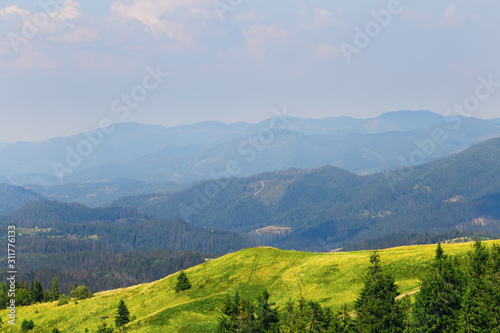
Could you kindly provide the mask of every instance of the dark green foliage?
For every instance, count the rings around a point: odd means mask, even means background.
[[[255,332],[279,332],[279,320],[278,309],[274,307],[276,303],[270,303],[269,300],[270,295],[266,290],[258,297],[256,309],[256,314],[257,324]]]
[[[32,303],[36,303],[40,302],[40,303],[44,301],[44,290],[41,281],[37,278],[30,286],[30,295]]]
[[[33,321],[34,320],[30,320],[24,319],[21,326],[22,331],[25,332],[32,330],[35,326],[35,325]]]
[[[436,250],[436,256],[428,272],[423,279],[419,292],[416,296],[411,321],[414,332],[451,332],[457,332],[459,328],[459,319],[461,307],[462,294],[466,282],[457,263],[452,258],[445,255],[440,243],[439,243]]]
[[[125,325],[130,322],[130,313],[128,309],[128,308],[123,300],[120,300],[119,305],[118,303],[117,313],[115,319],[116,328],[117,327],[121,327]]]
[[[279,332],[279,325],[280,321],[278,311],[274,306],[275,304],[269,302],[269,293],[265,290],[258,298],[256,305],[251,304],[249,301],[241,298],[237,292],[233,299],[228,295],[222,311],[222,315],[218,321],[217,332],[223,333],[228,332],[253,332],[258,333],[271,332]]]
[[[217,332],[221,333],[232,332],[279,332],[283,333],[308,332],[341,332],[346,333],[355,332],[352,320],[345,306],[343,311],[339,312],[334,315],[330,309],[326,307],[322,307],[318,302],[310,300],[308,301],[301,297],[298,301],[289,300],[287,303],[283,312],[279,313],[274,303],[269,302],[269,293],[265,290],[258,298],[255,304],[243,298],[237,292],[233,298],[228,295],[222,309],[222,314],[218,321]]]
[[[69,304],[69,298],[64,294],[62,294],[59,299],[57,305],[57,306],[61,306],[64,305]]]
[[[356,327],[361,332],[404,332],[406,320],[405,310],[401,303],[395,300],[399,294],[393,278],[389,275],[385,274],[380,264],[380,258],[377,252],[373,252],[370,257],[370,261],[371,265],[364,279],[364,285],[358,298],[355,303],[356,316]]]
[[[479,239],[474,245],[473,251],[470,255],[467,276],[468,274],[468,286],[463,297],[462,306],[463,308],[461,322],[462,331],[467,333],[472,332],[498,332],[500,328],[500,316],[499,312],[500,306],[500,293],[498,263],[498,246],[494,246],[491,252]]]
[[[175,291],[178,292],[190,289],[191,288],[191,284],[186,274],[183,270],[181,270],[177,278],[177,282],[175,286]]]
[[[52,279],[51,292],[51,300],[53,300],[54,301],[59,299],[61,295],[59,289],[58,282],[56,277],[54,277],[53,281]]]
[[[100,333],[112,333],[114,332],[114,328],[110,327],[107,327],[107,324],[104,322],[102,322],[98,327],[97,332]]]
[[[30,291],[28,289],[27,283],[24,281],[21,286],[17,291],[16,296],[16,304],[21,305],[29,305],[33,302],[30,295]]]
[[[93,297],[93,295],[88,289],[86,286],[77,286],[76,288],[72,290],[70,294],[71,298],[73,298],[77,300],[81,300],[86,299]]]
[[[52,333],[60,333],[60,332],[57,328],[53,328],[51,332]]]

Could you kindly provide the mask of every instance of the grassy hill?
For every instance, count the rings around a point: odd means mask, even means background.
[[[125,301],[131,313],[137,319],[127,325],[130,332],[213,332],[226,293],[240,292],[246,298],[255,299],[259,293],[266,289],[271,293],[271,301],[282,307],[289,298],[298,298],[301,294],[308,299],[314,299],[325,305],[331,306],[336,310],[345,302],[351,307],[362,285],[362,278],[368,266],[369,251],[342,253],[319,254],[291,251],[285,251],[272,248],[254,248],[236,252],[192,268],[186,271],[193,286],[189,291],[176,294],[174,290],[176,276],[172,275],[156,282],[99,293],[91,299],[57,307],[56,302],[18,308],[18,325],[25,318],[32,319],[37,327],[32,332],[50,332],[55,326],[62,332],[84,332],[85,328],[95,330],[101,321],[101,317],[110,316],[105,321],[109,324],[114,324],[114,317],[117,305],[121,298]],[[418,289],[420,277],[435,254],[435,244],[422,246],[400,247],[380,251],[382,263],[395,278],[401,292],[409,293]],[[447,254],[463,256],[472,248],[471,242],[460,244],[444,244],[443,248]],[[4,320],[3,332],[20,332],[20,324],[14,328],[6,324],[6,310],[0,313]]]

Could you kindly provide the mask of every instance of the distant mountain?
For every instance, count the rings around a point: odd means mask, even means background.
[[[138,195],[148,193],[170,191],[175,191],[185,189],[189,187],[188,185],[181,185],[174,183],[149,183],[136,180],[124,179],[118,179],[114,180],[103,180],[87,181],[79,183],[74,183],[51,186],[29,185],[26,188],[48,199],[71,203],[76,202],[92,207],[97,207],[113,201],[121,197],[126,196]]]
[[[16,210],[25,205],[34,201],[41,200],[42,198],[41,196],[33,192],[20,187],[9,185],[4,183],[0,183],[0,215],[8,214]]]
[[[360,134],[375,134],[394,131],[410,131],[426,129],[441,124],[451,118],[439,115],[429,111],[398,111],[385,113],[377,117],[364,119],[359,119],[348,117],[333,117],[321,119],[309,119],[291,118],[291,124],[289,129],[307,135],[329,135],[333,134],[337,135]]]
[[[489,140],[450,157],[410,168],[364,176],[360,176],[335,167],[328,167],[306,171],[294,170],[261,174],[239,179],[204,182],[187,191],[122,198],[111,205],[137,207],[151,214],[168,218],[182,218],[199,227],[250,233],[266,244],[286,248],[314,250],[320,248],[332,249],[351,243],[401,232],[428,233],[442,233],[452,230],[500,233],[500,138]]]
[[[417,143],[432,138],[434,130],[444,131],[447,139],[437,145],[435,151],[420,157],[417,163],[422,163],[450,155],[487,139],[500,136],[500,126],[488,121],[471,118],[464,119],[444,117],[428,111],[400,111],[387,113],[375,118],[357,119],[345,117],[318,119],[302,119],[285,115],[280,119],[288,125],[283,130],[271,129],[272,122],[268,120],[255,124],[242,123],[228,124],[209,122],[168,128],[130,123],[115,124],[112,133],[102,135],[100,131],[36,143],[14,143],[0,150],[0,174],[6,176],[15,184],[32,184],[45,186],[101,180],[131,179],[151,183],[166,182],[187,183],[211,178],[211,174],[223,172],[229,163],[237,162],[241,168],[238,177],[289,168],[308,168],[329,165],[341,167],[356,173],[372,173],[400,166],[402,158],[408,159],[414,151],[420,149]]]
[[[74,182],[79,182],[89,179],[109,179],[115,177],[138,179],[149,182],[167,181],[178,182],[190,182],[213,178],[212,174],[217,174],[224,171],[229,163],[237,163],[241,171],[236,176],[241,177],[264,172],[282,170],[290,168],[311,168],[326,165],[336,166],[357,173],[373,173],[398,167],[401,163],[401,159],[409,160],[411,158],[419,164],[448,156],[485,140],[495,137],[500,137],[500,126],[473,117],[461,121],[460,126],[456,128],[456,122],[444,123],[427,129],[402,132],[396,131],[374,134],[322,135],[308,135],[286,130],[274,134],[272,140],[263,144],[257,141],[255,147],[246,139],[236,140],[199,152],[171,159],[155,156],[151,158],[146,157],[123,164],[115,164],[102,167],[90,168],[67,178]],[[435,130],[442,131],[447,139],[435,144],[431,150],[420,147],[432,138]],[[425,151],[418,155],[418,159],[411,155],[416,151],[421,151]]]

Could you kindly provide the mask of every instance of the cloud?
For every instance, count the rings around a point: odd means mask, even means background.
[[[73,44],[78,44],[93,41],[99,37],[99,33],[96,29],[85,27],[78,27],[73,31],[69,33],[63,35],[51,37],[51,40],[55,42],[59,42]]]
[[[454,17],[456,14],[456,6],[453,4],[449,6],[448,7],[445,12],[444,17]]]
[[[330,28],[336,26],[343,26],[342,22],[334,15],[334,13],[322,8],[317,8],[313,10],[313,14],[308,23],[303,23],[299,24],[299,29],[307,29],[314,30],[325,29]],[[302,7],[300,13],[299,11],[298,17],[305,21],[307,19],[308,15],[307,7]]]
[[[288,38],[289,34],[285,29],[279,28],[275,25],[268,25],[258,24],[253,26],[248,30],[243,32],[247,49],[248,54],[254,57],[261,57],[265,55],[269,46],[273,43],[280,40],[284,40]]]
[[[215,17],[215,11],[205,9],[207,6],[211,6],[211,2],[207,0],[134,0],[132,1],[116,1],[111,4],[111,20],[117,20],[123,22],[130,19],[139,21],[148,28],[148,32],[152,34],[159,39],[162,35],[173,41],[178,48],[192,47],[196,44],[195,39],[192,33],[193,27],[193,23],[186,19],[193,18]]]
[[[0,15],[4,17],[8,17],[11,15],[27,16],[31,13],[27,10],[22,9],[15,5],[12,5],[3,9],[0,9]]]
[[[59,10],[54,12],[49,15],[52,17],[54,17],[60,20],[64,21],[68,20],[72,20],[82,13],[79,12],[80,7],[80,3],[74,0],[67,0],[61,7]]]

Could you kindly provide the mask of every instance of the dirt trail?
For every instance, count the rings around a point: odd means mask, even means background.
[[[419,292],[420,290],[421,289],[416,289],[418,290],[411,291],[407,293],[403,294],[400,295],[396,297],[396,301],[397,300],[404,298],[406,296],[412,295]]]
[[[264,181],[261,181],[262,185],[262,188],[257,192],[252,196],[257,196],[264,188],[265,184]]]

